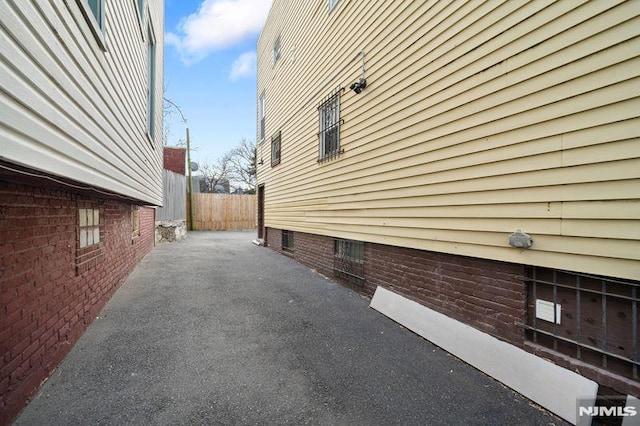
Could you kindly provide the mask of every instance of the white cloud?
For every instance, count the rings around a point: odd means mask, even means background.
[[[230,81],[234,81],[242,77],[247,76],[253,75],[256,69],[256,52],[246,52],[241,55],[234,61],[229,77]]]
[[[259,33],[265,21],[271,5],[271,0],[204,0],[201,4],[198,12],[190,15],[182,20],[178,25],[175,32],[170,32],[165,35],[165,44],[174,46],[185,64],[197,62],[213,51],[223,49],[234,45],[244,40],[248,37]]]

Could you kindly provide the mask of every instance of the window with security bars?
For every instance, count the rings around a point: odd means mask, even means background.
[[[334,239],[334,263],[333,268],[335,276],[356,285],[364,285],[364,242],[342,239]]]
[[[282,247],[281,247],[283,251],[293,252],[294,250],[294,232],[289,230],[282,230]]]
[[[340,148],[340,93],[341,89],[337,89],[334,93],[330,95],[322,102],[318,108],[319,112],[319,157],[318,161],[322,162],[336,157],[341,153]]]
[[[636,381],[640,380],[638,369],[640,365],[638,338],[639,329],[638,302],[640,302],[640,282],[636,281],[597,276],[538,267],[529,267],[526,278],[528,295],[526,333],[527,339],[552,350],[596,366],[613,373]]]
[[[281,132],[279,132],[271,138],[271,165],[272,167],[280,163],[281,157]]]

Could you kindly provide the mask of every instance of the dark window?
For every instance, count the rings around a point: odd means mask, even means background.
[[[347,281],[353,284],[364,285],[364,243],[357,241],[341,239],[334,239],[334,275]]]
[[[86,0],[92,13],[96,23],[100,31],[104,32],[105,22],[104,18],[104,14],[105,0]]]
[[[104,51],[106,51],[105,36],[106,27],[105,20],[105,4],[106,0],[77,0],[77,1],[86,20],[100,47]]]
[[[281,132],[279,132],[271,138],[271,165],[272,167],[280,163],[281,157]]]
[[[282,230],[282,250],[284,251],[293,252],[294,250],[294,232],[289,230]]]
[[[340,88],[336,92],[329,96],[322,102],[318,108],[319,112],[319,161],[323,161],[331,159],[339,155],[340,151]]]
[[[265,137],[265,93],[263,92],[259,98],[258,103],[258,117],[259,121],[258,126],[258,140],[262,141]]]
[[[281,40],[280,36],[278,36],[275,41],[273,47],[273,65],[277,62],[281,55]]]
[[[638,334],[638,309],[640,282],[596,276],[537,267],[530,267],[526,277],[528,294],[527,313],[528,321],[525,327],[528,340],[553,350],[633,380],[640,380],[638,374],[639,361]]]

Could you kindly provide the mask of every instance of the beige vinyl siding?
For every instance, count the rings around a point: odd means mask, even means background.
[[[269,145],[260,144],[257,155],[266,161],[258,170],[258,181],[265,184],[265,226],[283,229],[640,280],[640,1],[539,1],[339,2],[330,14],[326,1],[275,0],[258,44],[258,93],[267,93],[266,136],[282,131],[282,158],[278,168],[268,167]],[[342,86],[340,146],[345,152],[335,160],[318,164],[318,103],[336,87]],[[519,228],[532,235],[535,244],[529,251],[508,247],[508,235]],[[360,50],[365,52],[367,87],[359,96],[347,87],[361,76]],[[274,66],[270,57],[273,41],[280,34],[282,57]]]
[[[147,60],[145,39],[147,31],[141,32],[135,1],[105,2],[105,52],[101,49],[77,1],[60,2],[7,0],[0,2],[1,25],[0,30],[0,108],[0,159],[110,191],[151,204],[162,205],[162,113],[156,108],[156,140],[150,141],[146,135],[146,78]],[[163,1],[149,0],[147,18],[152,21],[157,40],[162,41],[164,19]],[[156,105],[162,105],[162,44],[158,43],[156,59]]]

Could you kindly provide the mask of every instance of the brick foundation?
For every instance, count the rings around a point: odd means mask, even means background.
[[[61,190],[0,182],[0,333],[0,419],[12,419],[66,354],[139,261],[153,248],[155,212],[152,208],[140,208],[140,236],[131,238],[131,205],[125,202],[88,197]],[[93,256],[90,262],[82,262],[85,250],[78,249],[78,207],[88,203],[100,208],[101,222],[99,256]]]
[[[346,286],[371,297],[378,286],[389,289],[434,310],[535,354],[575,371],[579,367],[581,374],[618,392],[638,395],[640,391],[638,383],[540,347],[525,339],[525,332],[520,324],[527,324],[527,285],[524,279],[526,269],[523,265],[371,243],[365,243],[364,285],[343,282]],[[290,253],[281,251],[281,229],[266,228],[267,245],[274,250],[289,256],[324,275],[340,281],[333,273],[333,238],[298,232],[294,233],[294,251]]]

